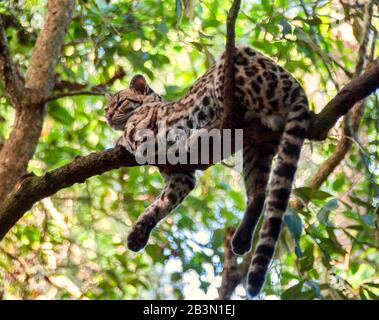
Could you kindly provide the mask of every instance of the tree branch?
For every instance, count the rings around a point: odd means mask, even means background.
[[[0,214],[0,239],[2,239],[8,230],[22,217],[23,213],[31,208],[34,203],[57,192],[59,190],[70,186],[76,183],[80,183],[91,177],[122,166],[138,165],[133,158],[123,147],[118,147],[113,149],[92,153],[85,157],[79,157],[70,163],[39,177],[32,174],[22,177],[13,190],[7,197],[1,205]]]
[[[104,92],[92,90],[85,90],[81,91],[75,91],[63,92],[52,95],[45,98],[43,99],[44,103],[50,102],[61,98],[74,96],[83,95],[91,95],[104,96],[105,94]]]
[[[250,264],[252,253],[246,254],[243,259],[244,260],[240,263],[237,262],[237,256],[233,253],[231,245],[231,240],[235,232],[235,228],[229,226],[226,230],[224,240],[224,265],[223,270],[221,275],[222,279],[222,282],[218,291],[219,295],[218,299],[223,300],[229,300],[231,297],[235,289],[246,275]]]
[[[224,104],[223,117],[222,123],[224,128],[238,128],[243,122],[242,108],[235,108],[235,81],[234,77],[235,71],[234,65],[235,55],[235,25],[241,2],[240,0],[234,0],[228,14],[226,26],[226,33],[225,66],[224,93],[223,91]]]
[[[17,72],[16,68],[13,62],[11,52],[6,35],[4,28],[3,22],[3,18],[0,14],[0,73],[3,79],[5,86],[5,93],[12,106],[16,108],[19,106],[18,98],[23,90],[23,81],[19,76]]]
[[[312,123],[307,135],[308,138],[314,140],[324,140],[326,137],[329,131],[335,124],[341,116],[345,115],[354,105],[354,104],[368,96],[379,88],[379,60],[377,60],[370,69],[361,76],[354,79],[341,90],[323,109],[320,113],[316,115],[314,120]]]
[[[75,96],[80,95],[104,95],[106,88],[112,85],[116,80],[121,79],[126,75],[125,71],[120,67],[115,73],[109,80],[105,82],[92,87],[87,90],[86,91],[87,85],[65,81],[56,82],[53,88],[62,91],[65,89],[69,90],[66,92],[61,92],[51,95],[47,97],[42,100],[46,103],[63,97]]]
[[[342,130],[342,135],[332,155],[323,163],[314,176],[308,186],[316,189],[321,186],[344,158],[351,146],[355,135],[359,127],[360,121],[364,113],[366,102],[365,100],[360,100],[352,109],[352,115],[350,115],[351,111],[347,113],[343,121]],[[371,0],[366,4],[364,20],[365,20],[363,36],[358,51],[358,57],[355,69],[355,72],[352,76],[353,80],[359,77],[362,73],[365,63],[368,47],[369,38],[373,11],[373,5],[375,1]],[[375,65],[372,60],[374,52],[371,52],[366,69],[369,70]],[[304,204],[299,201],[295,201],[293,205],[296,209],[300,210]],[[373,47],[377,39],[373,38]],[[377,67],[379,64],[377,60],[376,65]],[[357,80],[362,81],[362,77]]]
[[[38,92],[38,96],[43,97],[48,95],[54,86],[54,70],[59,57],[65,34],[71,18],[72,13],[74,8],[75,0],[49,0],[47,4],[47,9],[48,9],[44,24],[35,44],[27,73],[26,82],[26,87]]]
[[[26,90],[21,87],[17,89],[23,91],[18,94],[14,92],[11,97],[15,102],[18,107],[16,112],[11,134],[0,151],[0,202],[4,199],[9,192],[13,189],[16,182],[26,171],[27,166],[35,151],[42,130],[45,113],[44,104],[41,99],[49,94],[54,84],[54,69],[60,53],[60,49],[74,6],[74,0],[49,0],[47,6],[48,10],[45,19],[44,25],[38,37],[34,47],[28,70],[25,86]],[[9,57],[7,45],[4,46],[4,35],[3,31],[1,35],[2,49],[2,54]],[[11,68],[12,72],[14,72],[14,67]],[[9,64],[6,60],[9,69]]]

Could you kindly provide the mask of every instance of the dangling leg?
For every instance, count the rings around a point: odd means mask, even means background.
[[[248,141],[244,141],[243,154],[243,170],[246,193],[247,193],[247,207],[243,218],[232,240],[232,249],[235,254],[242,255],[250,250],[254,230],[262,213],[266,195],[266,189],[270,173],[272,160],[277,150],[277,144],[269,144],[251,145]]]
[[[133,226],[131,231],[127,239],[127,244],[129,249],[136,252],[144,248],[148,241],[151,230],[174,209],[179,205],[195,186],[196,184],[195,172],[182,173],[170,172],[166,172],[160,171],[165,181],[165,187],[159,195],[150,206],[149,205],[140,216],[137,221]]]
[[[306,99],[299,99],[298,103],[294,104],[287,118],[285,128],[281,140],[278,152],[278,160],[276,166],[270,179],[269,193],[265,210],[263,226],[260,231],[259,238],[248,273],[247,290],[250,297],[256,296],[260,291],[264,283],[267,270],[274,255],[276,245],[281,229],[283,219],[289,200],[301,150],[310,122],[310,118]]]

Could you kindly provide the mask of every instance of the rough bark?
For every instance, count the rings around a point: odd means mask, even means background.
[[[29,109],[23,108],[17,109],[11,133],[8,139],[4,144],[0,151],[0,202],[4,199],[8,192],[12,190],[16,182],[26,171],[27,166],[35,151],[43,124],[43,110],[32,104]]]
[[[70,21],[74,7],[75,0],[49,0],[47,4],[47,12],[43,27],[38,37],[32,53],[26,78],[26,88],[38,91],[38,96],[43,97],[49,94],[53,88],[55,83],[54,70],[60,55],[61,49],[66,31]]]
[[[48,0],[47,9],[44,25],[35,44],[26,77],[25,90],[20,80],[17,80],[17,72],[11,60],[9,47],[6,41],[4,29],[0,24],[0,66],[3,70],[5,83],[9,93],[11,103],[16,107],[15,118],[10,136],[0,151],[0,191],[0,203],[14,186],[17,180],[26,172],[27,166],[35,151],[43,125],[45,104],[43,100],[51,91],[54,85],[54,69],[58,60],[65,33],[71,18],[75,0]]]

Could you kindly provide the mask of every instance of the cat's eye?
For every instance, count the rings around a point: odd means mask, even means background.
[[[116,108],[120,107],[122,104],[126,99],[126,98],[119,100],[116,105]]]
[[[109,110],[109,108],[107,107],[103,110],[106,112],[110,111]]]

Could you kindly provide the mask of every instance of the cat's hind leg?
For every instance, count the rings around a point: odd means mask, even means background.
[[[153,202],[150,206],[149,205],[140,216],[137,221],[133,226],[131,231],[127,239],[127,245],[129,249],[136,252],[144,248],[148,241],[150,233],[155,226],[175,209],[194,188],[196,184],[195,172],[177,173],[179,172],[163,172],[161,169],[161,173],[165,181],[165,186],[161,193]]]
[[[247,206],[242,220],[232,239],[232,249],[235,254],[242,255],[250,250],[253,235],[256,226],[262,213],[266,197],[266,190],[270,173],[272,160],[277,151],[277,144],[272,143],[258,144],[252,144],[248,141],[245,140],[243,148],[243,171],[245,186],[247,197]]]

